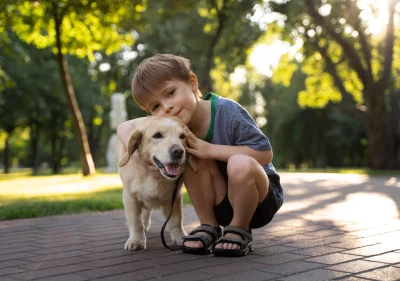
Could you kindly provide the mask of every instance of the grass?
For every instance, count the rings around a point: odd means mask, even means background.
[[[7,174],[0,175],[0,220],[38,217],[54,215],[79,213],[93,211],[99,211],[123,209],[122,198],[122,185],[118,174],[103,174],[99,173],[95,175],[87,177],[83,177],[79,173],[73,172],[62,175],[32,176],[28,171],[20,170]],[[190,199],[184,189],[184,203],[190,203]]]
[[[40,176],[34,176],[30,175],[30,170],[27,169],[13,170],[11,174],[0,174],[0,220],[37,217],[55,215],[79,213],[93,211],[99,211],[123,209],[122,198],[122,185],[118,174],[104,174],[100,171],[95,175],[87,177],[83,177],[77,169],[71,169],[66,171],[61,175],[49,175],[49,171],[42,171]],[[342,173],[364,174],[378,176],[387,176],[400,175],[400,171],[376,171],[369,169],[363,169],[300,169],[296,170],[290,169],[286,170],[282,169],[278,169],[279,173],[286,172],[331,173]],[[190,200],[185,189],[183,189],[183,199],[185,204],[190,203]]]

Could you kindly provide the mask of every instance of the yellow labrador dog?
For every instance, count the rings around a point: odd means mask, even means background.
[[[128,146],[128,151],[122,150],[119,166],[119,172],[123,185],[123,202],[129,230],[129,237],[123,249],[130,250],[146,249],[146,237],[145,232],[149,229],[151,222],[151,211],[161,207],[163,213],[166,218],[171,210],[172,193],[178,179],[184,170],[186,155],[184,147],[185,138],[184,129],[184,124],[178,117],[161,117],[151,116],[132,120],[134,128],[131,134]],[[167,225],[173,244],[182,244],[182,235],[186,235],[182,223],[182,197],[179,191],[172,209],[172,215]],[[154,178],[148,171],[148,166],[152,164],[158,168],[163,178],[159,179]],[[192,168],[196,170],[195,162],[190,157],[188,161]],[[179,190],[183,181],[179,180]]]

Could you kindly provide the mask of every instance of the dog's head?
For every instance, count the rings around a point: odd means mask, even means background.
[[[184,128],[184,124],[178,117],[163,117],[149,116],[131,133],[128,145],[128,151],[124,154],[119,163],[119,166],[122,167],[126,165],[133,153],[137,150],[140,158],[146,162],[151,163],[158,168],[163,176],[167,179],[173,180],[177,179],[182,172],[182,169],[187,157],[184,147],[185,139]],[[193,170],[197,172],[197,166],[193,157],[189,155],[188,160],[189,164]]]

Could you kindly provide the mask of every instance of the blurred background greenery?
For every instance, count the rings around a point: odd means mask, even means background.
[[[71,167],[81,169],[84,175],[94,174],[95,168],[104,167],[107,142],[113,132],[109,127],[110,96],[117,91],[127,96],[128,119],[145,115],[134,103],[129,92],[132,73],[142,60],[157,53],[170,53],[182,55],[190,59],[203,93],[210,91],[235,100],[245,106],[271,141],[274,151],[274,165],[279,169],[294,169],[363,167],[377,170],[400,169],[400,5],[398,0],[189,0],[182,1],[168,0],[149,1],[131,0],[40,0],[36,1],[2,0],[0,4],[0,157],[4,174],[19,168],[28,168],[34,176],[42,171],[58,174]]]

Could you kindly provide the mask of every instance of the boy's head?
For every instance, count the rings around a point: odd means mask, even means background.
[[[186,83],[190,83],[190,79],[193,74],[190,68],[190,61],[183,57],[170,54],[158,54],[142,61],[139,65],[134,74],[132,81],[132,95],[137,104],[143,109],[147,111],[145,107],[146,101],[150,95],[154,95],[163,87],[166,82],[174,80],[178,80]],[[197,90],[196,96],[201,97],[201,92]]]

